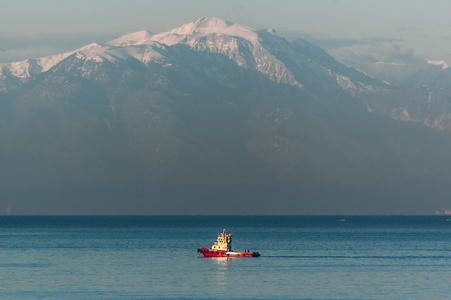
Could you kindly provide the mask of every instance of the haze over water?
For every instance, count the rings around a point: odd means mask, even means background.
[[[140,299],[190,298],[301,299],[446,299],[451,291],[451,223],[446,216],[413,217],[317,216],[192,216],[62,217],[2,216],[0,220],[0,294],[7,299],[115,299],[119,298]],[[238,251],[248,249],[260,252],[262,256],[257,258],[211,259],[201,257],[195,250],[201,247],[210,247],[223,227],[234,232],[233,249]]]

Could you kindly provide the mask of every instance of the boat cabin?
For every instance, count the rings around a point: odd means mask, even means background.
[[[225,228],[224,230],[223,228],[223,232],[218,234],[217,241],[213,244],[211,249],[215,250],[219,250],[232,251],[232,233],[230,232],[226,232]]]

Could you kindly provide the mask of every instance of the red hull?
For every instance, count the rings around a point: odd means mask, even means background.
[[[206,257],[257,257],[261,255],[257,252],[241,252],[231,251],[219,250],[215,250],[208,248],[201,248],[197,250],[197,252],[201,253]]]

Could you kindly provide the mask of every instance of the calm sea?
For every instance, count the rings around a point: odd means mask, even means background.
[[[447,216],[389,216],[173,216],[0,216],[0,299],[163,299],[167,298],[280,299],[451,299],[451,222]],[[197,248],[212,245],[222,228],[234,232],[233,249],[259,251],[262,257],[221,259],[203,258],[196,252]]]

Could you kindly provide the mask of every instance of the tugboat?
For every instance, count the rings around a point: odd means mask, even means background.
[[[211,248],[203,248],[197,249],[197,253],[202,253],[206,257],[257,257],[261,255],[257,252],[250,252],[248,249],[244,252],[237,252],[232,250],[232,236],[233,236],[231,232],[227,232],[223,228],[223,232],[218,234],[217,241],[213,244]]]

